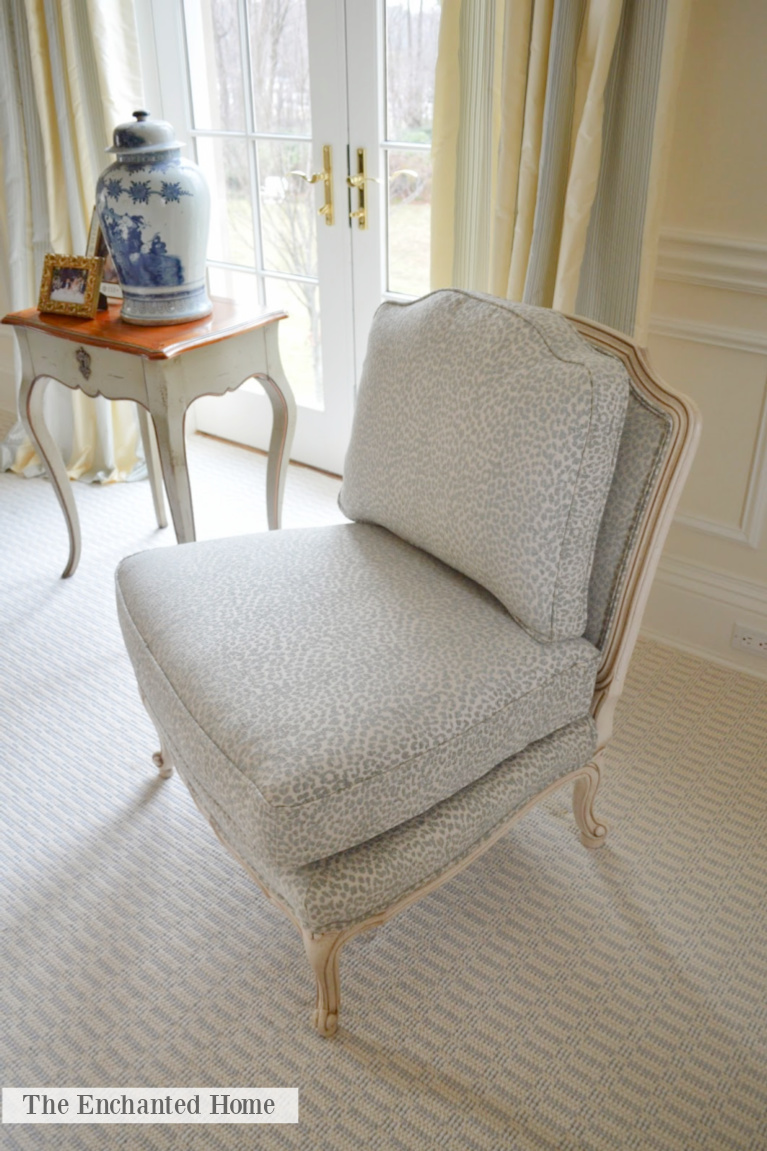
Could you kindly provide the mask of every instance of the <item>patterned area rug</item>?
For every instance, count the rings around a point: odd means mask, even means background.
[[[565,792],[531,813],[469,870],[374,934],[350,943],[341,957],[343,1008],[338,1038],[324,1042],[309,1028],[314,984],[297,933],[226,854],[176,778],[160,782],[150,761],[156,738],[140,704],[113,610],[113,570],[123,554],[172,543],[172,534],[154,529],[148,484],[75,488],[83,528],[83,560],[72,580],[57,579],[66,557],[65,527],[49,484],[3,475],[0,480],[3,543],[0,570],[0,738],[3,772],[3,1084],[7,1086],[299,1087],[301,1123],[294,1127],[0,1127],[0,1143],[11,1148],[327,1148],[596,1151],[706,1148],[759,1151],[767,1140],[767,683],[646,642],[639,645],[621,708],[598,810],[612,826],[607,847],[593,854],[580,847]],[[194,436],[191,464],[199,537],[264,529],[263,458]],[[303,469],[290,469],[285,525],[338,521],[337,482]]]

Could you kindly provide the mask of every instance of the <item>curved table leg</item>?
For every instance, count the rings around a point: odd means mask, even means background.
[[[81,540],[79,519],[71,486],[59,449],[43,420],[43,401],[49,377],[40,376],[34,377],[27,375],[26,364],[20,391],[19,404],[22,422],[42,462],[65,517],[69,538],[69,556],[61,578],[70,577],[77,568],[81,551]]]
[[[296,406],[292,391],[283,370],[279,354],[277,325],[272,323],[265,333],[269,373],[255,373],[262,384],[271,403],[273,414],[273,421],[268,456],[266,486],[267,508],[267,519],[269,530],[280,528],[285,483],[296,422]]]
[[[166,513],[157,443],[153,425],[146,410],[141,404],[137,404],[137,409],[141,436],[158,527],[162,529],[167,527],[168,522]]]
[[[150,361],[145,364],[150,411],[156,433],[162,473],[175,532],[178,543],[195,542],[195,531],[191,492],[188,473],[184,428],[186,405],[182,395],[182,389],[173,375],[179,371],[177,359],[166,363]]]

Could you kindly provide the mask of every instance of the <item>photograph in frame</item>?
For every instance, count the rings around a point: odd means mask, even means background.
[[[97,213],[94,207],[92,214],[86,251],[86,255],[90,257],[101,257],[104,261],[100,291],[107,297],[114,299],[123,299],[123,294],[115,266],[107,246]]]
[[[97,311],[104,258],[49,254],[45,257],[38,304],[38,311],[42,313],[64,314],[91,319]]]

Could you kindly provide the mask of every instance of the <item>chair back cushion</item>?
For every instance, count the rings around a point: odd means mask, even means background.
[[[348,518],[379,524],[475,580],[498,598],[520,625],[538,640],[561,640],[581,636],[586,628],[589,581],[599,527],[612,478],[629,394],[628,374],[619,359],[595,349],[557,312],[450,289],[407,304],[386,303],[378,310],[371,331],[339,503]]]

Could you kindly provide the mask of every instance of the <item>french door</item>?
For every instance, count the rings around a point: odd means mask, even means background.
[[[210,182],[213,206],[208,256],[211,293],[288,311],[280,327],[281,356],[300,408],[293,458],[336,473],[341,472],[351,424],[354,396],[373,313],[383,298],[407,299],[428,292],[433,88],[440,9],[438,0],[149,0],[152,24],[162,114],[174,124]],[[197,401],[197,428],[235,441],[266,448],[272,409],[255,380],[228,396]]]

